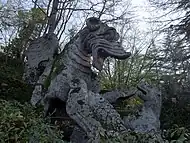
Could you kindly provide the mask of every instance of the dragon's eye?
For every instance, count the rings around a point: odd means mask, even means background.
[[[115,38],[115,31],[113,30],[109,30],[105,32],[104,35],[105,39],[108,40],[114,40]]]

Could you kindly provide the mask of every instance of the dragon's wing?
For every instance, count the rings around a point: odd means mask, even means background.
[[[25,54],[27,58],[27,63],[29,67],[34,67],[38,68],[39,63],[43,61],[48,61],[53,59],[54,55],[58,50],[59,44],[59,42],[56,36],[56,35],[46,35],[41,37],[31,42],[31,43]]]
[[[31,84],[35,84],[39,78],[39,76],[43,73],[45,69],[48,64],[52,63],[54,56],[57,52],[59,47],[59,42],[55,34],[49,35],[47,33],[47,35],[40,37],[32,41],[29,46],[25,53],[26,61],[25,68],[25,72],[23,77],[25,81],[26,81]]]

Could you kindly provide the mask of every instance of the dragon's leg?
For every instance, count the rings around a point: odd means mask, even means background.
[[[75,120],[80,127],[86,132],[88,137],[91,138],[96,138],[95,140],[98,138],[100,133],[104,133],[104,131],[110,136],[114,136],[122,132],[127,131],[124,125],[123,121],[120,117],[120,116],[111,104],[106,100],[99,94],[96,94],[90,91],[88,91],[87,86],[85,82],[81,80],[77,80],[78,84],[77,86],[73,87],[73,88],[69,93],[69,94],[66,107],[67,112],[71,118]]]
[[[91,141],[88,142],[94,143],[99,142],[99,134],[102,128],[100,123],[99,122],[95,120],[93,113],[91,110],[89,105],[88,104],[88,93],[86,89],[80,88],[75,88],[75,89],[70,91],[69,94],[68,99],[66,105],[66,110],[68,115],[84,130],[88,137]]]
[[[58,99],[63,102],[66,102],[68,94],[68,92],[70,89],[69,83],[68,85],[69,79],[63,74],[61,73],[59,74],[53,79],[51,81],[50,85],[49,85],[47,93],[45,95],[43,100],[44,104],[45,115],[46,117],[49,113],[49,108],[51,108],[52,104],[51,106],[51,101],[55,99]]]
[[[127,131],[126,126],[125,128],[124,123],[119,114],[110,103],[99,94],[96,94],[92,92],[89,92],[89,104],[92,111],[95,116],[97,121],[99,121],[108,134],[110,136],[114,136],[118,134],[119,133]],[[110,134],[111,133],[113,134]]]

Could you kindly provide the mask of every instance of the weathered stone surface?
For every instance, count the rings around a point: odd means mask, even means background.
[[[31,67],[40,68],[40,64],[45,61],[49,61],[53,60],[54,54],[57,53],[57,52],[59,45],[57,37],[54,34],[50,35],[47,34],[47,35],[41,37],[31,42],[29,47],[26,52],[25,55],[27,58],[27,63],[29,67]]]
[[[70,140],[72,143],[76,143],[80,141],[80,143],[87,143],[88,141],[88,137],[86,133],[82,130],[83,129],[78,126],[75,126],[75,127],[72,134],[70,138]]]
[[[92,71],[91,67],[93,66],[100,71],[102,69],[104,60],[109,56],[116,58],[123,59],[130,57],[130,53],[124,51],[123,49],[116,40],[118,39],[118,35],[115,29],[103,23],[96,18],[91,18],[87,20],[87,26],[82,30],[66,45],[64,49],[59,55],[54,62],[50,76],[50,81],[47,92],[44,99],[45,111],[47,116],[51,111],[55,111],[52,106],[51,100],[57,98],[66,103],[66,107],[68,115],[78,124],[87,135],[89,140],[93,142],[99,141],[99,134],[105,132],[111,136],[113,136],[119,132],[126,130],[120,117],[118,113],[114,109],[112,105],[100,95],[97,93],[100,91],[98,79],[96,74]],[[75,83],[73,79],[79,80],[82,84],[78,83],[76,87],[71,84]],[[91,63],[91,55],[93,59]]]
[[[138,95],[144,102],[144,103],[139,116],[137,117],[129,118],[128,116],[124,117],[124,121],[126,125],[130,125],[130,128],[136,132],[145,133],[151,133],[149,132],[155,133],[159,133],[160,131],[160,120],[159,120],[161,109],[161,92],[156,88],[155,88],[148,84],[144,82],[141,82],[137,87],[140,91],[139,90]]]
[[[105,134],[112,137],[117,135],[122,132],[127,131],[124,125],[124,123],[119,114],[117,113],[112,105],[98,93],[94,93],[88,90],[87,88],[86,81],[76,79],[72,81],[73,86],[71,86],[72,89],[70,90],[67,102],[66,108],[67,112],[71,118],[75,120],[80,127],[87,133],[88,139],[92,141],[93,142],[99,142],[100,138],[100,133]]]
[[[118,35],[114,28],[108,26],[100,21],[96,18],[91,18],[87,20],[87,27],[80,31],[78,35],[77,35],[67,44],[62,52],[57,57],[53,67],[53,71],[50,76],[50,83],[48,87],[48,91],[45,97],[45,102],[48,103],[48,100],[51,100],[51,98],[58,98],[61,100],[66,102],[68,95],[68,91],[70,90],[69,85],[73,78],[79,79],[83,79],[87,84],[89,90],[95,93],[99,93],[99,86],[97,76],[91,69],[92,65],[91,64],[91,54],[93,58],[92,62],[96,69],[101,69],[103,65],[103,61],[104,61],[106,57],[110,56],[121,59],[128,58],[130,55],[130,53],[124,51],[120,45],[113,39],[116,39]],[[107,34],[105,36],[105,32],[112,33],[111,35]]]
[[[148,142],[158,142],[162,143],[167,142],[162,139],[160,132],[160,123],[159,119],[161,110],[161,93],[159,90],[144,82],[141,82],[137,87],[139,91],[135,92],[131,92],[127,95],[125,95],[125,93],[117,91],[110,92],[106,92],[103,96],[105,99],[113,103],[115,103],[118,99],[125,100],[125,97],[130,97],[129,95],[133,96],[134,93],[136,93],[144,102],[144,103],[139,115],[136,117],[137,116],[130,117],[132,116],[126,116],[124,117],[125,127],[134,131],[135,132],[140,134],[133,135],[130,135],[130,132],[122,135],[118,134],[120,135],[117,137],[112,138],[108,139],[107,140],[106,142],[119,140],[121,142],[125,141],[125,142],[133,140],[134,143],[139,142],[137,136],[141,136],[141,138]],[[78,130],[73,132],[74,135],[75,133],[75,138],[85,138],[85,134],[86,135],[84,131],[79,128],[78,129]],[[84,143],[87,140],[83,139]]]
[[[117,91],[113,91],[107,92],[101,95],[105,98],[105,99],[109,101],[109,103],[114,103],[118,101],[118,100],[122,100],[121,101],[129,98],[133,96],[134,94],[135,96],[136,91],[135,90],[133,91],[134,90],[126,92],[119,91],[115,90]]]
[[[53,64],[54,58],[57,53],[59,47],[59,43],[57,38],[56,35],[52,34],[50,35],[48,34],[35,40],[31,42],[31,43],[25,54],[26,58],[25,72],[23,76],[23,79],[30,84],[34,85],[34,89],[31,100],[32,105],[35,105],[40,102],[43,96],[43,93],[44,83],[47,78],[50,74]]]

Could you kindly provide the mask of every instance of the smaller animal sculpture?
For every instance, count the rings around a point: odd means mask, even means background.
[[[140,98],[141,99],[144,101],[143,106],[138,117],[130,119],[126,116],[124,119],[125,124],[128,125],[130,124],[130,129],[131,129],[136,132],[145,133],[160,133],[160,119],[159,121],[161,110],[161,92],[156,88],[145,82],[140,82],[137,86],[138,91],[137,94]]]

